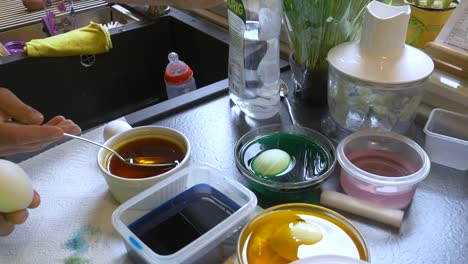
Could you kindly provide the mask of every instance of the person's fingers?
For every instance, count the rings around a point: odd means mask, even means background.
[[[80,134],[81,132],[81,128],[72,121],[73,120],[67,119],[58,125],[65,133],[76,134]]]
[[[0,105],[2,112],[6,113],[10,117],[15,119],[15,120],[25,124],[29,124],[40,125],[45,120],[42,114],[33,108],[28,105],[24,103],[18,98],[9,90],[5,88],[0,88]]]
[[[48,125],[52,125],[60,127],[63,131],[63,132],[73,134],[77,134],[81,133],[81,128],[73,122],[73,121],[62,116],[56,116],[46,123]]]
[[[56,126],[65,121],[66,120],[65,117],[61,116],[56,116],[51,119],[51,120],[48,121],[43,125],[47,125]]]
[[[24,223],[27,219],[29,215],[29,211],[25,209],[21,210],[20,210],[10,213],[2,213],[4,221],[8,222],[14,225],[16,225]],[[32,201],[28,208],[35,208],[39,206],[40,202],[40,197],[39,195],[35,190],[34,193]]]
[[[18,146],[39,143],[43,143],[59,139],[63,137],[63,131],[60,127],[54,126],[44,125],[42,126],[32,125],[8,124],[0,124],[0,145],[7,146]]]
[[[24,223],[29,215],[28,210],[24,209],[23,210],[19,210],[11,213],[4,213],[4,217],[6,221],[11,223],[12,224],[16,225]]]
[[[7,221],[6,220],[3,214],[4,213],[0,213],[0,236],[6,236],[12,233],[15,227],[16,226]]]
[[[31,203],[28,208],[32,208],[30,209],[37,208],[39,206],[41,201],[40,196],[35,190],[34,192],[33,199]]]

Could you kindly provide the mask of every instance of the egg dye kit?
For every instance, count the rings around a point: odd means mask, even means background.
[[[231,179],[211,166],[202,164],[193,164],[158,183],[120,205],[114,212],[112,216],[113,225],[123,239],[130,257],[137,263],[182,263],[186,262],[197,263],[205,263],[208,259],[214,263],[221,263],[235,253],[237,240],[240,230],[250,219],[257,203],[255,195],[248,189],[236,181]]]

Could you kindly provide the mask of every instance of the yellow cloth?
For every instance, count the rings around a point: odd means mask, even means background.
[[[97,23],[91,22],[88,26],[44,39],[34,39],[26,43],[25,51],[29,57],[56,57],[80,55],[93,55],[108,52],[112,47],[112,43],[110,38],[110,34],[107,28]]]

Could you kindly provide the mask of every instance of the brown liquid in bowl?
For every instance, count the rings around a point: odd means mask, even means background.
[[[123,158],[150,157],[159,157],[162,162],[172,162],[177,161],[181,162],[185,156],[185,150],[183,149],[177,144],[173,142],[162,138],[152,137],[136,139],[117,148],[116,150]],[[108,161],[107,167],[108,171],[114,175],[126,178],[145,178],[161,174],[175,167],[174,166],[162,167],[143,167],[126,164],[115,156],[111,156]]]

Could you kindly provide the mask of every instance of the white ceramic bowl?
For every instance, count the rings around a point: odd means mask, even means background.
[[[143,178],[134,179],[117,176],[109,172],[107,168],[108,159],[111,157],[111,153],[102,147],[98,152],[97,161],[100,169],[109,187],[109,189],[113,196],[119,203],[123,203],[132,197],[182,169],[182,168],[187,167],[190,162],[191,148],[189,141],[185,135],[175,129],[159,126],[143,126],[127,130],[117,134],[108,139],[104,144],[106,146],[115,149],[138,138],[152,137],[161,138],[171,141],[179,145],[185,152],[185,156],[178,166],[159,175]]]

